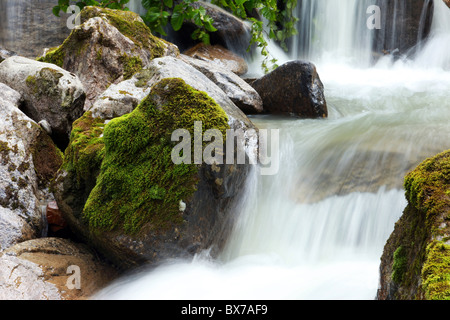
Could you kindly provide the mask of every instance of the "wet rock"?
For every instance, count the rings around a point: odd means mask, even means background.
[[[85,105],[85,110],[89,109],[101,93],[109,86],[130,78],[135,73],[147,65],[151,59],[167,55],[179,55],[178,47],[152,35],[150,30],[137,13],[93,7],[85,7],[80,14],[82,24],[76,27],[62,45],[47,52],[40,60],[53,63],[77,75],[86,89],[87,97]]]
[[[240,76],[248,72],[248,66],[244,58],[241,57],[219,45],[206,45],[201,43],[187,50],[183,54],[200,60],[213,62],[222,68],[231,71]]]
[[[263,105],[262,100],[258,93],[245,81],[234,73],[223,67],[214,63],[193,58],[184,55],[180,55],[180,59],[181,59],[201,72],[213,82],[230,98],[232,102],[246,114],[257,114],[263,112]]]
[[[425,40],[430,33],[433,17],[433,10],[434,2],[423,0],[406,0],[399,3],[395,2],[378,0],[375,4],[381,8],[382,21],[382,25],[380,29],[374,29],[374,36],[373,44],[374,52],[395,54],[396,58],[406,55],[412,54],[411,50],[421,41]]]
[[[14,56],[4,61],[0,66],[0,82],[4,83],[20,93],[24,102],[21,108],[28,116],[37,122],[44,120],[50,124],[52,131],[54,140],[63,144],[67,143],[73,121],[82,115],[84,103],[86,95],[83,86],[80,81],[76,76],[61,68],[51,64],[41,62],[18,56]]]
[[[405,177],[405,194],[408,204],[384,247],[380,268],[380,283],[376,299],[383,300],[442,300],[450,298],[450,287],[447,280],[450,275],[449,265],[450,257],[450,225],[449,220],[450,204],[449,185],[450,163],[450,151],[446,151],[424,161]]]
[[[55,181],[55,197],[66,221],[74,232],[85,239],[109,259],[124,268],[136,267],[144,263],[156,263],[165,259],[192,255],[200,250],[213,246],[213,254],[222,247],[229,233],[232,215],[226,214],[242,188],[250,168],[249,161],[244,164],[174,164],[171,158],[171,149],[176,145],[168,140],[175,129],[187,128],[192,134],[195,119],[203,119],[203,129],[214,128],[223,131],[227,128],[243,129],[251,141],[250,131],[255,128],[242,112],[209,80],[202,74],[178,59],[166,57],[153,60],[143,85],[153,89],[132,113],[108,121],[92,117],[91,110],[74,123],[71,143],[66,151],[65,161]],[[221,103],[217,103],[205,94],[188,85],[189,83],[206,88],[211,92],[220,93]],[[247,157],[252,156],[248,148]],[[165,70],[170,66],[171,72]]]
[[[85,246],[66,239],[52,238],[41,238],[23,242],[12,247],[0,254],[0,300],[69,300],[86,299],[104,287],[117,276],[117,272],[96,257],[95,253]]]
[[[52,201],[47,204],[46,209],[46,216],[49,229],[54,233],[66,228],[67,224],[63,217],[61,212],[58,207],[56,201]]]
[[[258,92],[262,99],[264,112],[272,114],[287,114],[294,115],[301,118],[324,118],[328,116],[327,104],[324,94],[324,88],[314,64],[304,61],[297,60],[286,63],[276,69],[263,77],[251,82],[251,86]]]

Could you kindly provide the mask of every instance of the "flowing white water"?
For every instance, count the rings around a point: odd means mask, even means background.
[[[280,128],[280,171],[275,176],[259,176],[256,171],[249,180],[243,201],[234,213],[239,217],[229,242],[218,259],[210,259],[207,252],[197,256],[191,261],[172,261],[155,269],[127,277],[100,292],[95,298],[102,299],[374,299],[378,284],[378,270],[383,247],[406,204],[402,187],[403,175],[427,157],[450,148],[450,38],[450,10],[437,0],[431,37],[414,60],[392,62],[389,57],[380,60],[376,66],[366,67],[361,37],[351,40],[355,33],[350,29],[361,19],[353,17],[359,12],[366,17],[365,1],[342,0],[339,7],[334,7],[335,0],[311,0],[317,8],[313,16],[317,28],[325,26],[330,28],[318,42],[322,43],[321,49],[308,48],[308,56],[317,58],[318,71],[324,84],[329,108],[329,118],[325,120],[305,120],[268,116],[258,116],[250,118],[260,128]],[[335,40],[328,32],[335,28],[341,30]],[[325,3],[331,6],[328,11],[319,11]],[[325,22],[334,19],[331,26]],[[351,47],[362,49],[348,51]]]

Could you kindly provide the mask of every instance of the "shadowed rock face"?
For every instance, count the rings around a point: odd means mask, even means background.
[[[327,106],[324,94],[324,88],[315,66],[311,62],[297,60],[282,65],[270,73],[250,83],[253,88],[257,91],[262,99],[264,112],[272,114],[284,114],[293,115],[302,118],[326,118],[328,114]]]
[[[407,52],[428,36],[431,28],[433,13],[433,1],[419,0],[391,1],[378,0],[376,4],[381,7],[382,21],[381,29],[375,30],[374,45],[374,51],[379,53],[383,52],[387,53],[408,54]]]

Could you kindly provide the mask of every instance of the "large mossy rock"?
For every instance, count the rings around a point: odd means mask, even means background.
[[[378,291],[377,298],[381,300],[405,300],[418,299],[437,300],[450,299],[450,151],[447,151],[425,161],[414,170],[406,176],[404,183],[408,205],[387,242],[381,259],[380,274],[380,287]]]
[[[87,94],[85,109],[89,108],[99,95],[110,85],[129,78],[149,63],[153,58],[169,55],[177,56],[180,52],[176,46],[154,36],[138,14],[132,12],[94,7],[85,7],[80,14],[81,24],[75,28],[61,46],[51,49],[39,60],[55,64],[77,75],[85,86]]]
[[[20,94],[7,86],[0,83],[0,213],[0,251],[19,242],[41,236],[45,226],[40,205],[44,203],[49,196],[48,189],[50,183],[62,162],[62,155],[51,139],[39,125],[19,110],[21,99]]]
[[[324,92],[324,88],[317,71],[315,65],[308,61],[296,60],[284,64],[280,66],[273,71],[250,83],[253,88],[257,91],[262,99],[264,112],[272,114],[283,114],[294,115],[301,118],[326,118],[328,115],[327,105]]]
[[[93,117],[90,111],[75,123],[70,144],[65,154],[65,161],[55,183],[55,198],[71,228],[95,247],[114,263],[123,268],[135,267],[146,262],[155,263],[167,258],[176,258],[191,254],[210,247],[220,249],[227,237],[233,215],[229,208],[242,189],[250,168],[249,164],[194,164],[194,155],[191,163],[174,164],[171,157],[173,148],[178,143],[170,141],[173,130],[185,128],[194,140],[194,121],[202,121],[202,132],[211,129],[218,129],[225,139],[227,129],[239,129],[244,122],[249,130],[254,128],[244,114],[242,119],[231,118],[229,113],[205,93],[194,89],[179,78],[165,78],[157,82],[146,97],[133,112],[110,120]],[[235,118],[239,110],[235,107]]]
[[[22,95],[23,101],[21,108],[28,116],[37,122],[44,120],[50,125],[52,133],[52,138],[59,143],[64,144],[68,142],[73,122],[83,114],[83,109],[86,97],[86,93],[82,84],[77,76],[55,65],[37,61],[19,56],[14,56],[7,59],[0,64],[0,81],[17,91]]]

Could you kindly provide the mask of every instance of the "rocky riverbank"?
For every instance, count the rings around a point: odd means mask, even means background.
[[[226,48],[214,46],[201,48],[201,54],[192,50],[182,55],[176,45],[153,36],[137,13],[87,7],[82,12],[82,24],[74,29],[61,45],[48,50],[37,60],[5,53],[0,64],[0,105],[2,112],[0,139],[0,222],[2,229],[0,236],[0,261],[4,275],[0,281],[0,297],[4,299],[86,299],[122,272],[146,264],[155,264],[166,259],[192,255],[209,247],[213,255],[220,250],[227,239],[234,218],[233,205],[243,192],[247,176],[253,168],[248,159],[254,159],[258,151],[258,130],[246,115],[273,111],[265,106],[257,87],[253,88],[242,77],[248,68],[242,57]],[[245,137],[242,147],[245,153],[246,163],[191,164],[187,162],[177,165],[171,160],[171,152],[175,145],[171,138],[172,131],[183,128],[196,135],[194,121],[201,121],[202,135],[209,129],[218,129],[225,138],[229,130],[240,130]],[[275,73],[266,76],[292,84],[292,91],[314,92],[292,110],[281,111],[311,117],[303,108],[321,110],[316,117],[326,117],[326,103],[319,77],[310,62],[296,64],[296,70],[281,77]],[[299,69],[313,70],[317,80],[311,86],[301,77],[295,76]],[[230,152],[237,157],[239,144]],[[226,65],[240,66],[235,70]],[[81,289],[75,286],[80,279]]]

